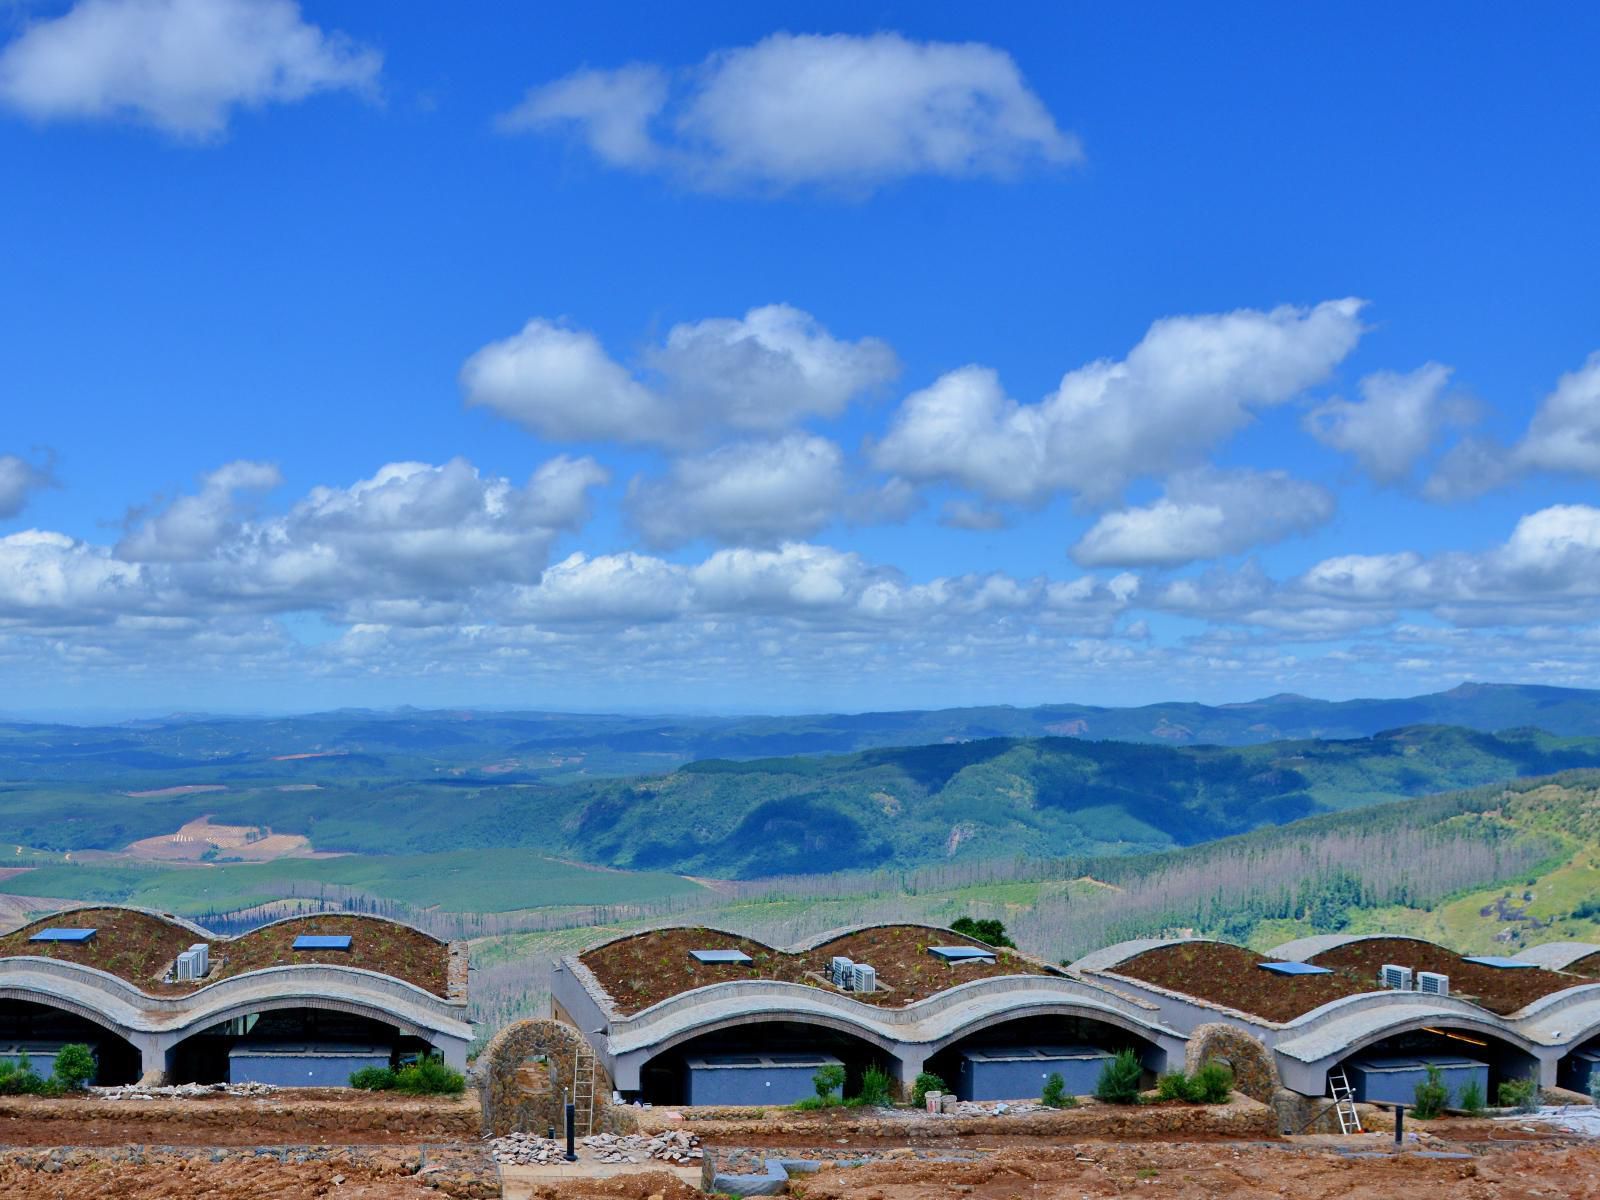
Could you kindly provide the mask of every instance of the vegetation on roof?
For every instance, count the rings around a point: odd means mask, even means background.
[[[863,1002],[888,1007],[904,1006],[970,980],[1006,975],[1053,973],[1008,949],[994,949],[939,929],[913,925],[892,925],[851,931],[808,950],[796,952],[776,949],[756,940],[704,928],[670,928],[647,931],[588,950],[579,957],[625,1016],[686,991],[718,983],[758,979],[775,980],[834,990],[827,978],[831,959],[838,955],[875,968],[880,989],[871,993],[845,993]],[[996,956],[994,962],[943,963],[927,952],[930,945],[970,944]],[[750,964],[699,963],[688,952],[697,949],[737,949],[751,956]]]

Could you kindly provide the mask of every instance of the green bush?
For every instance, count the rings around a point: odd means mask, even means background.
[[[863,1074],[860,1091],[856,1099],[864,1105],[879,1106],[890,1104],[892,1100],[894,1081],[888,1072],[877,1066],[868,1066]]]
[[[89,1046],[79,1043],[72,1043],[63,1046],[56,1055],[53,1070],[53,1078],[65,1092],[84,1091],[94,1079],[97,1071],[97,1063]]]
[[[940,1076],[931,1072],[923,1071],[917,1076],[914,1082],[912,1092],[912,1102],[916,1107],[921,1108],[925,1106],[926,1095],[930,1092],[944,1093],[948,1090],[947,1086]]]
[[[1209,1062],[1202,1066],[1191,1079],[1192,1098],[1202,1104],[1224,1104],[1229,1101],[1234,1087],[1234,1077],[1230,1068],[1223,1063]]]
[[[1589,1089],[1589,1093],[1596,1105],[1600,1105],[1600,1071],[1591,1071]]]
[[[817,1097],[826,1103],[831,1103],[835,1098],[834,1093],[841,1091],[844,1085],[846,1076],[844,1066],[837,1064],[830,1064],[820,1068],[814,1073],[812,1081]]]
[[[394,1090],[411,1095],[459,1095],[465,1090],[465,1079],[463,1074],[447,1066],[440,1057],[427,1056],[394,1072]]]
[[[1198,1098],[1195,1082],[1182,1072],[1173,1072],[1160,1075],[1157,1082],[1158,1099],[1164,1101],[1177,1100],[1187,1102],[1195,1102]]]
[[[1457,1105],[1461,1110],[1469,1115],[1475,1116],[1481,1114],[1485,1106],[1485,1100],[1483,1090],[1477,1079],[1473,1077],[1460,1091]]]
[[[1443,1082],[1440,1070],[1435,1064],[1426,1064],[1427,1078],[1415,1084],[1412,1114],[1416,1119],[1433,1119],[1440,1116],[1449,1102],[1450,1094],[1448,1087]]]
[[[396,1085],[395,1072],[387,1067],[364,1067],[352,1073],[350,1077],[350,1086],[357,1089],[373,1091],[392,1090]]]
[[[1498,1097],[1501,1106],[1514,1108],[1518,1113],[1531,1113],[1538,1107],[1539,1089],[1535,1075],[1519,1079],[1502,1081],[1498,1090]]]
[[[0,1095],[27,1095],[58,1096],[64,1094],[66,1089],[58,1080],[41,1078],[33,1069],[29,1057],[24,1053],[15,1060],[0,1060]]]
[[[991,918],[980,919],[964,916],[951,923],[949,929],[991,946],[1015,948],[1015,944],[1006,933],[1004,925],[1000,920]]]
[[[1097,1082],[1095,1093],[1096,1098],[1104,1102],[1120,1104],[1137,1104],[1140,1099],[1140,1084],[1142,1080],[1143,1068],[1138,1056],[1130,1049],[1124,1049],[1104,1065]]]
[[[1064,1077],[1058,1072],[1052,1072],[1046,1079],[1041,1096],[1041,1103],[1048,1107],[1058,1109],[1076,1106],[1076,1098],[1066,1094]]]

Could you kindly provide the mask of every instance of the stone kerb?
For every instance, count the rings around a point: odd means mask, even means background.
[[[541,1017],[514,1022],[497,1032],[476,1060],[474,1070],[480,1093],[485,1133],[500,1137],[513,1132],[546,1133],[550,1128],[563,1129],[562,1088],[572,1086],[582,1035],[567,1023]],[[594,1083],[598,1132],[613,1085],[602,1063],[596,1063]]]

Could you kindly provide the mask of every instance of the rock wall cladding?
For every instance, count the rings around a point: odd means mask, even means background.
[[[507,1025],[489,1042],[475,1064],[485,1131],[499,1137],[514,1132],[545,1133],[552,1126],[563,1131],[562,1089],[572,1084],[582,1036],[574,1027],[554,1019],[527,1019]],[[602,1126],[613,1085],[602,1066],[595,1064],[596,1130]]]
[[[1237,1028],[1221,1023],[1199,1025],[1191,1034],[1187,1044],[1185,1069],[1191,1074],[1207,1063],[1215,1061],[1224,1063],[1233,1071],[1236,1091],[1265,1104],[1271,1104],[1275,1094],[1281,1086],[1273,1057],[1262,1042]]]

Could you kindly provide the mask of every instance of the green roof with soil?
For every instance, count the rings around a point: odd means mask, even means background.
[[[448,999],[449,945],[409,926],[364,914],[324,913],[282,920],[231,938],[200,935],[187,925],[142,910],[110,906],[66,911],[40,919],[0,937],[0,956],[42,957],[78,963],[115,975],[153,995],[185,995],[224,978],[269,967],[312,964],[345,966],[386,974]],[[196,983],[166,981],[177,955],[201,941],[210,946],[210,970]],[[32,934],[47,928],[96,929],[95,937],[83,943],[30,942]],[[350,934],[349,950],[293,950],[296,936]]]
[[[753,980],[777,980],[837,992],[862,1002],[887,1007],[902,1007],[975,979],[1005,976],[1062,974],[1011,949],[994,948],[949,930],[913,925],[889,925],[854,930],[802,951],[779,950],[753,939],[711,929],[677,927],[648,931],[608,942],[578,956],[608,994],[620,1015],[631,1015],[680,993],[714,984]],[[827,980],[831,959],[838,955],[875,968],[879,989],[870,993],[842,992]],[[929,953],[929,946],[977,946],[995,955],[994,962],[944,963]],[[750,956],[749,964],[697,962],[690,953],[696,950],[739,950]]]

